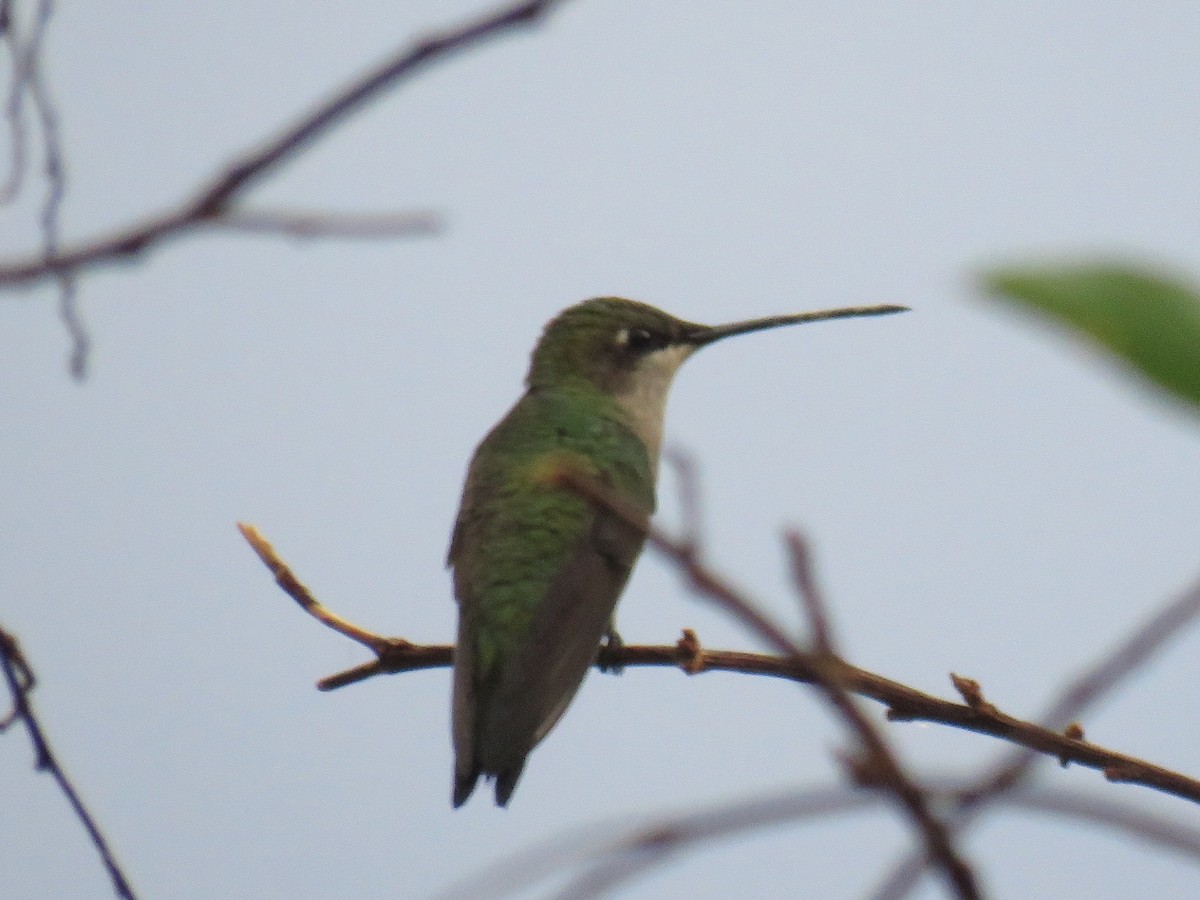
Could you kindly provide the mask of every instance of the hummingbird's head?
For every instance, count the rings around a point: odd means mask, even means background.
[[[594,298],[567,308],[547,324],[534,351],[527,382],[531,391],[581,386],[613,398],[627,424],[645,443],[652,467],[656,465],[662,433],[666,397],[676,371],[702,342],[708,327],[681,320],[647,304],[616,297]]]
[[[616,297],[602,297],[584,301],[564,310],[547,324],[534,351],[527,381],[529,388],[557,387],[576,381],[583,381],[607,393],[619,396],[629,390],[632,382],[642,376],[668,380],[697,345],[691,336],[704,327],[678,319],[648,304]]]
[[[694,337],[706,327],[680,320],[650,305],[616,297],[593,298],[567,308],[547,324],[533,354],[527,384],[531,391],[560,388],[575,385],[598,391],[612,398],[629,426],[645,444],[653,468],[657,466],[667,394],[676,370],[699,345]]]
[[[886,305],[847,308],[781,315],[711,326],[681,320],[648,304],[616,297],[602,297],[584,301],[562,311],[546,325],[534,352],[526,383],[531,391],[562,388],[574,385],[597,389],[615,400],[656,460],[667,392],[678,368],[698,348],[731,336],[828,319],[881,315],[907,310],[904,306]]]

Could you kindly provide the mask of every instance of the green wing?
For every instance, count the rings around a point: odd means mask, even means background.
[[[528,393],[483,441],[472,462],[449,554],[460,612],[455,664],[454,736],[456,751],[456,805],[466,800],[479,774],[497,777],[497,802],[507,802],[528,752],[550,731],[569,704],[595,658],[619,596],[642,547],[642,534],[566,489],[546,484],[537,474],[552,460],[575,459],[649,514],[654,507],[653,476],[644,446],[605,405],[608,399]]]

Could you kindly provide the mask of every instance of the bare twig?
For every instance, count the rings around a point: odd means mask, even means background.
[[[0,663],[12,697],[12,711],[0,724],[0,731],[17,721],[22,721],[29,735],[35,753],[35,767],[50,774],[61,790],[92,841],[109,875],[117,895],[128,900],[136,900],[134,892],[93,816],[85,806],[76,789],[53,753],[31,705],[29,694],[35,683],[33,673],[14,636],[0,628]]]
[[[933,814],[919,786],[904,771],[881,732],[875,728],[850,695],[832,653],[809,653],[798,645],[793,639],[701,560],[695,547],[670,538],[647,521],[645,514],[586,473],[564,466],[558,474],[558,481],[645,534],[648,543],[674,562],[699,595],[715,602],[780,653],[796,661],[806,661],[813,673],[813,683],[862,747],[862,759],[846,760],[857,783],[890,793],[921,834],[931,862],[941,870],[957,896],[964,898],[980,897],[973,872],[952,843],[942,822]],[[814,590],[809,602],[818,603]]]
[[[43,80],[41,60],[45,36],[53,11],[52,0],[39,0],[28,35],[24,36],[14,0],[0,0],[0,37],[6,46],[10,60],[11,79],[4,114],[9,129],[10,161],[8,174],[0,188],[0,205],[12,204],[20,195],[26,174],[29,139],[25,118],[25,100],[30,99],[33,103],[41,124],[47,170],[60,169],[61,155],[56,116]],[[49,171],[51,193],[56,189],[56,175]]]
[[[702,502],[696,463],[689,453],[678,448],[668,448],[666,455],[674,470],[678,481],[682,523],[682,542],[697,548],[703,546],[703,525]]]
[[[238,522],[239,531],[275,577],[277,584],[307,612],[330,628],[378,653],[387,648],[388,640],[365,630],[334,614],[317,601],[305,585],[298,580],[292,571],[278,556],[274,549],[254,525]]]
[[[347,238],[380,239],[407,236],[428,236],[437,234],[443,226],[439,216],[432,212],[417,211],[404,213],[350,214],[315,211],[283,210],[260,210],[233,211],[210,222],[211,227],[244,232],[281,235],[305,239],[334,237]]]
[[[644,530],[650,543],[677,563],[701,595],[716,600],[788,659],[809,669],[811,683],[821,688],[824,696],[862,746],[863,759],[846,761],[856,782],[891,793],[924,835],[929,855],[946,874],[957,895],[967,900],[979,896],[972,871],[948,842],[940,821],[931,813],[918,786],[904,773],[883,736],[867,718],[850,696],[833,652],[812,654],[800,647],[774,623],[701,562],[695,544],[674,541],[648,524],[643,512],[632,507],[581,472],[565,469],[555,474],[559,482],[613,512],[631,526]],[[252,526],[238,525],[244,535],[275,575],[277,582],[311,614],[342,633],[371,647],[362,630],[339,619],[332,624],[320,607]],[[369,676],[378,665],[380,660],[342,674],[337,686]],[[601,665],[611,661],[611,657],[603,657]]]
[[[814,647],[822,654],[835,656],[832,629],[827,612],[827,606],[823,599],[816,580],[808,544],[798,531],[790,530],[783,535],[788,549],[793,579],[798,595],[801,599],[812,631]]]
[[[25,173],[27,152],[27,134],[24,116],[24,100],[29,88],[29,67],[31,55],[37,52],[37,46],[29,47],[22,41],[14,9],[14,0],[0,0],[0,36],[7,48],[10,64],[11,80],[4,114],[9,130],[10,161],[8,174],[0,190],[0,206],[12,203],[19,196]]]
[[[842,785],[796,790],[709,808],[694,813],[665,817],[630,828],[626,823],[595,824],[581,827],[566,835],[537,845],[482,869],[437,895],[440,900],[487,900],[526,891],[538,882],[575,866],[592,865],[587,874],[598,873],[607,860],[620,867],[619,879],[637,874],[625,864],[638,862],[632,858],[643,854],[646,869],[689,849],[688,845],[737,833],[803,821],[808,818],[838,814],[878,805],[879,797]]]
[[[1129,675],[1145,664],[1147,660],[1200,615],[1200,580],[1175,600],[1163,607],[1107,655],[1099,660],[1081,676],[1070,683],[1039,720],[1044,727],[1053,730],[1066,728]],[[976,792],[981,797],[1004,790],[1020,781],[1038,758],[1037,752],[1027,749],[1015,751],[1011,758],[981,783]],[[1065,758],[1060,761],[1065,765],[1071,760]]]
[[[782,794],[778,796],[741,802],[645,826],[617,841],[599,845],[594,863],[556,895],[557,900],[585,900],[598,897],[666,862],[707,843],[750,832],[875,807],[879,797],[827,788]],[[1200,864],[1200,829],[1167,818],[1135,810],[1118,803],[1064,790],[1045,789],[1016,791],[997,800],[1004,805],[1101,826],[1140,839],[1155,847],[1173,850]],[[950,784],[925,786],[929,797],[944,805],[953,803],[961,792]],[[500,893],[485,892],[471,896],[505,896],[511,889]]]
[[[39,0],[28,36],[23,39],[13,0],[4,0],[0,7],[0,27],[12,61],[12,80],[5,111],[10,133],[10,168],[6,181],[0,189],[0,205],[14,202],[20,194],[26,171],[29,138],[25,120],[24,101],[28,96],[36,114],[43,150],[43,163],[47,186],[40,216],[42,240],[41,259],[46,264],[59,253],[61,212],[66,189],[66,170],[57,112],[44,77],[42,50],[54,8],[52,0]],[[55,277],[59,290],[59,313],[71,340],[70,369],[76,380],[85,376],[89,340],[78,312],[76,283],[71,272],[58,272]]]
[[[882,800],[878,795],[852,791],[841,785],[794,790],[715,806],[695,812],[661,818],[634,827],[593,825],[521,852],[475,874],[439,895],[440,900],[491,900],[525,892],[539,882],[576,866],[585,869],[556,897],[595,897],[709,842],[753,832],[877,807]],[[1132,810],[1122,804],[1069,790],[1022,789],[997,799],[998,804],[1080,822],[1091,823],[1146,842],[1150,846],[1173,850],[1200,864],[1200,829],[1157,815]],[[943,804],[952,804],[965,788],[959,782],[937,782],[925,785],[930,796]]]
[[[855,780],[862,784],[886,787],[908,808],[925,835],[928,855],[943,865],[959,893],[973,895],[977,890],[972,873],[967,869],[965,881],[958,882],[953,867],[965,866],[946,839],[941,823],[930,814],[921,788],[907,778],[885,738],[854,702],[844,676],[845,668],[835,646],[828,610],[817,580],[808,544],[797,530],[785,532],[794,582],[813,636],[813,651],[803,654],[795,643],[791,644],[790,658],[797,659],[807,656],[818,674],[817,682],[849,728],[857,737],[865,752],[865,760],[844,760]],[[672,541],[660,535],[650,538],[682,564],[685,552],[699,567],[702,548],[697,537],[698,526],[692,525],[684,541]],[[697,491],[689,468],[683,489],[692,496],[684,507],[698,516]],[[717,596],[722,603],[727,603],[727,596]],[[699,645],[693,634],[689,643]]]
[[[33,29],[28,48],[28,88],[38,119],[43,142],[43,155],[47,189],[41,215],[43,259],[49,264],[59,252],[61,226],[61,212],[66,190],[67,176],[57,112],[44,79],[40,49],[53,12],[53,0],[39,0]],[[69,359],[69,371],[78,382],[86,376],[90,339],[80,316],[77,304],[77,285],[73,271],[60,271],[56,275],[59,291],[59,312],[72,344]]]
[[[876,796],[838,786],[745,801],[648,825],[593,851],[594,863],[556,894],[556,900],[589,900],[603,895],[649,870],[703,844],[735,835],[819,817],[823,818],[875,805]]]
[[[1084,740],[1075,730],[1061,732],[1008,715],[990,703],[955,703],[923,692],[838,659],[839,676],[849,691],[885,705],[889,721],[938,723],[1006,741],[1047,756],[1103,772],[1108,778],[1147,787],[1200,804],[1200,781],[1183,774]],[[401,638],[380,636],[345,621],[315,600],[252,525],[238,525],[282,588],[317,620],[371,649],[378,658],[320,680],[316,686],[326,692],[377,676],[452,666],[452,644],[416,644]],[[807,684],[816,683],[817,676],[809,660],[769,654],[703,648],[690,628],[675,645],[622,645],[602,648],[597,664],[598,668],[651,667],[677,668],[690,675],[708,672],[725,672],[781,678]]]
[[[103,263],[132,259],[169,239],[186,235],[198,226],[229,215],[235,203],[268,174],[295,157],[349,117],[405,79],[432,64],[507,31],[534,24],[564,0],[527,0],[504,7],[461,27],[420,39],[332,95],[283,131],[230,164],[177,207],[109,234],[66,247],[49,259],[41,257],[0,263],[0,285],[27,285]]]
[[[1200,614],[1200,585],[1199,581],[1156,613],[1113,650],[1067,686],[1040,719],[1041,727],[1052,734],[1063,728],[1064,743],[1082,744],[1083,729],[1074,720],[1131,673],[1135,671]],[[1036,747],[1026,743],[997,764],[970,789],[960,793],[954,813],[946,824],[956,833],[970,826],[987,804],[1025,779],[1041,755]],[[877,900],[900,900],[913,890],[924,866],[923,860],[912,855],[901,862],[887,877],[876,895]],[[1106,778],[1115,782],[1134,782],[1158,787],[1146,779],[1151,774],[1140,761],[1130,762],[1123,759],[1111,759],[1102,768]],[[1002,715],[983,699],[977,683],[967,681],[967,690],[960,689],[969,705],[988,708],[992,715]],[[1080,760],[1068,746],[1058,757],[1062,766]]]
[[[1100,771],[1112,780],[1141,785],[1200,804],[1200,780],[1087,741],[1074,729],[1061,732],[1009,715],[990,703],[956,703],[937,697],[838,659],[839,676],[849,691],[885,705],[889,721],[938,723],[1006,741],[1047,756]],[[286,593],[319,621],[373,650],[377,659],[322,679],[316,686],[323,691],[333,690],[380,675],[452,666],[452,644],[416,644],[401,638],[380,636],[347,622],[318,603],[252,525],[239,524],[239,528]],[[707,672],[725,672],[781,678],[812,685],[818,678],[809,660],[777,655],[703,648],[690,628],[675,645],[624,645],[603,647],[596,665],[603,670],[630,667],[670,667],[691,675]]]

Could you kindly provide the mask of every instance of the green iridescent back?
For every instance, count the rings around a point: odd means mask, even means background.
[[[476,636],[476,682],[486,682],[528,632],[530,621],[551,582],[572,557],[581,539],[591,527],[595,514],[591,504],[568,489],[548,484],[544,474],[558,463],[577,464],[609,484],[648,513],[654,509],[653,475],[644,444],[620,422],[620,412],[610,398],[587,385],[529,392],[481,443],[470,469],[450,552],[459,602],[471,604]],[[641,543],[629,549],[622,563],[632,568]]]

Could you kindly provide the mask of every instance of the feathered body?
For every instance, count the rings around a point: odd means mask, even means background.
[[[547,326],[533,358],[525,394],[480,444],[470,466],[449,554],[460,613],[454,682],[455,806],[466,801],[480,774],[496,778],[496,802],[506,805],[528,753],[558,721],[595,661],[621,592],[643,545],[642,534],[565,488],[549,485],[544,474],[564,462],[581,467],[642,510],[652,512],[663,406],[671,375],[689,351],[670,348],[669,337],[684,325],[651,306],[605,297],[569,308]],[[647,371],[647,354],[663,357]]]
[[[455,807],[466,801],[481,775],[495,780],[496,803],[507,804],[529,753],[560,719],[596,658],[606,633],[611,634],[615,605],[643,546],[643,534],[546,476],[567,464],[581,468],[648,515],[652,512],[667,393],[679,365],[698,348],[728,336],[809,321],[901,311],[902,307],[868,307],[785,315],[712,327],[684,321],[643,303],[612,297],[589,300],[564,310],[546,326],[533,354],[524,395],[479,445],[470,465],[449,552],[459,613],[458,639],[454,656],[453,739],[456,756],[453,799]]]

